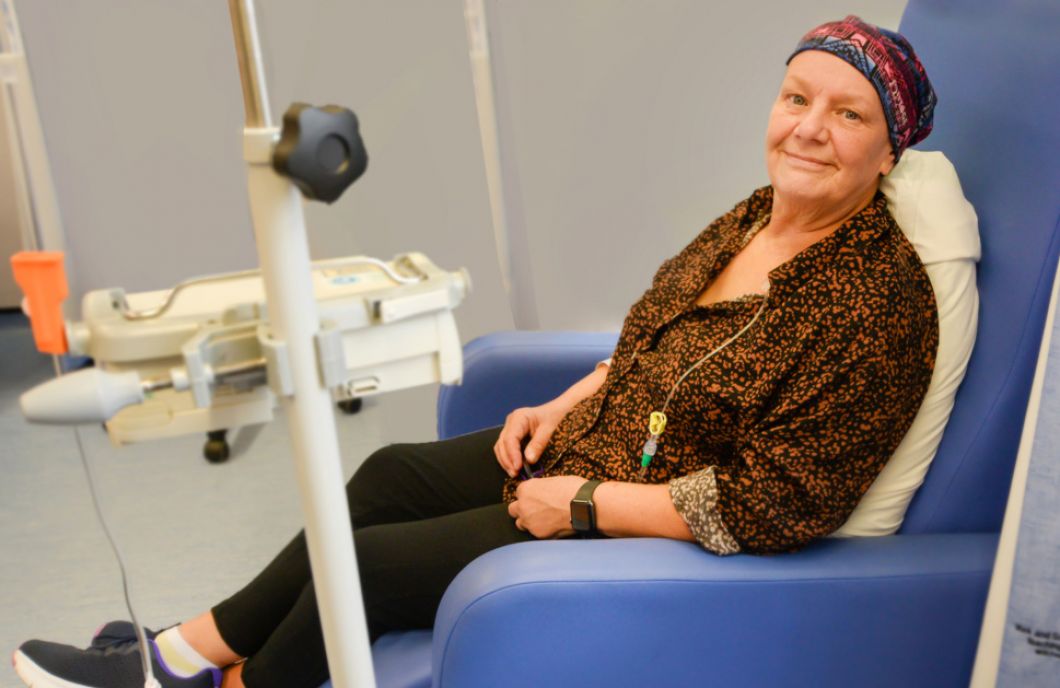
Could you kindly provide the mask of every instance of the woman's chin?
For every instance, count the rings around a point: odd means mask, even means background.
[[[819,180],[808,180],[802,183],[794,183],[790,180],[785,180],[781,182],[773,184],[775,198],[781,198],[786,202],[804,205],[822,202],[827,197]]]

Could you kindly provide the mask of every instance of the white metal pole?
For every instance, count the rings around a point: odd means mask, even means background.
[[[533,282],[530,276],[525,228],[512,222],[512,208],[506,199],[494,82],[493,62],[490,51],[490,40],[484,0],[464,0],[464,10],[469,46],[469,54],[487,185],[496,249],[503,287],[507,295],[515,326],[519,329],[538,329],[539,323]]]
[[[16,168],[14,172],[20,195],[19,213],[23,228],[23,245],[28,250],[66,251],[66,242],[58,203],[24,46],[13,0],[0,0],[0,81],[3,85],[5,106],[12,141],[11,149]],[[74,294],[75,273],[69,253],[65,261],[67,280]],[[71,298],[64,308],[73,308],[77,300]]]
[[[281,399],[291,432],[295,464],[305,521],[305,531],[332,683],[337,688],[374,688],[375,680],[338,445],[332,400],[320,381],[313,338],[319,328],[301,196],[292,182],[274,171],[271,165],[272,150],[279,132],[270,122],[252,0],[229,0],[245,98],[247,122],[243,139],[251,210],[267,301],[270,336],[286,344],[294,393]]]
[[[313,337],[320,327],[311,279],[309,251],[305,231],[301,196],[294,185],[271,168],[271,149],[276,129],[247,129],[245,135],[250,203],[266,295],[270,336],[286,344],[295,393],[281,400],[290,428],[310,559],[332,681],[335,688],[357,687],[368,688],[375,685],[370,650],[334,418],[334,410],[330,394],[320,384]],[[255,148],[268,150],[270,154],[252,159]]]
[[[23,145],[17,115],[14,109],[15,95],[13,82],[15,71],[12,56],[0,52],[0,64],[7,63],[3,68],[7,71],[6,77],[13,80],[0,79],[0,106],[2,106],[14,185],[14,197],[17,221],[21,241],[20,245],[23,250],[32,251],[42,250],[40,238],[39,239],[32,205],[28,171],[22,150]]]

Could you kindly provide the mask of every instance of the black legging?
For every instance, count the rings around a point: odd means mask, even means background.
[[[505,475],[492,452],[501,428],[495,428],[439,442],[392,445],[372,453],[346,486],[355,538],[359,572],[371,640],[391,630],[430,628],[444,591],[461,569],[481,554],[507,544],[531,540],[532,536],[517,529],[500,497]],[[212,610],[222,638],[236,653],[248,658],[243,669],[243,681],[250,688],[273,686],[316,688],[329,676],[304,534],[299,534],[251,583]]]

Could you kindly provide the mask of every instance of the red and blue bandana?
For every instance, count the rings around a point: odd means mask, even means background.
[[[798,54],[807,50],[819,50],[831,53],[850,64],[867,78],[878,93],[889,128],[889,136],[896,163],[906,148],[925,139],[932,130],[934,108],[937,102],[937,97],[922,65],[908,41],[900,34],[865,23],[858,17],[851,15],[841,21],[825,23],[813,29],[804,36],[788,59],[788,63]]]

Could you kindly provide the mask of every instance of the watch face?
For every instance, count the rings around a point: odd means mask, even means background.
[[[586,502],[574,501],[571,504],[572,527],[577,532],[589,532],[592,528],[592,513],[590,503]]]

